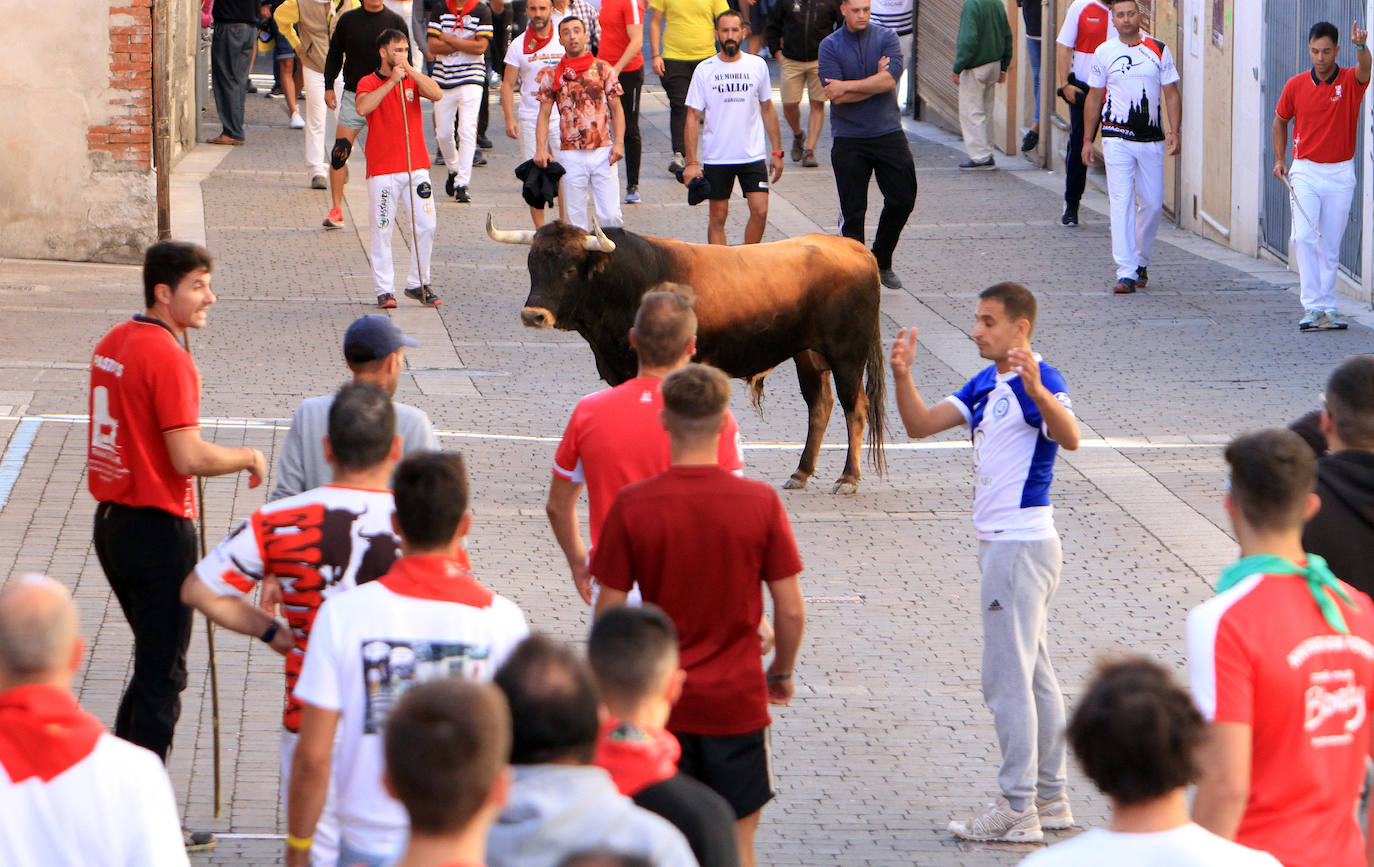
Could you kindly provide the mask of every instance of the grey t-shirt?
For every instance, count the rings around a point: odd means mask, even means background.
[[[326,395],[305,400],[296,410],[282,450],[274,486],[267,501],[274,501],[332,482],[333,470],[325,460],[322,441],[328,432],[328,415],[334,396]],[[397,432],[402,438],[402,456],[420,450],[438,450],[440,446],[432,424],[424,412],[416,408],[393,401],[396,414]]]

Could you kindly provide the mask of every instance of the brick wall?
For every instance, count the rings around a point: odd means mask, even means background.
[[[152,167],[152,0],[116,0],[109,8],[109,118],[105,124],[88,126],[87,143],[94,168],[145,171]]]

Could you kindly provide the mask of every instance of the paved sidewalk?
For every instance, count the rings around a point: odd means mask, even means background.
[[[1072,701],[1101,654],[1143,651],[1180,670],[1184,617],[1235,553],[1219,503],[1225,474],[1219,446],[1238,430],[1286,422],[1313,407],[1330,367],[1371,344],[1364,318],[1346,333],[1300,334],[1292,276],[1170,228],[1162,231],[1147,291],[1115,298],[1103,196],[1089,195],[1078,230],[1059,227],[1059,179],[1009,156],[995,173],[963,173],[957,141],[930,126],[909,127],[922,189],[894,263],[908,290],[883,294],[885,334],[916,323],[922,344],[913,373],[925,396],[938,399],[983,365],[966,337],[977,290],[1004,279],[1026,282],[1042,301],[1036,348],[1066,374],[1085,430],[1085,448],[1059,461],[1055,497],[1066,563],[1051,625],[1057,669]],[[793,705],[775,713],[775,763],[780,795],[764,812],[758,845],[761,864],[1012,864],[1035,848],[957,844],[944,826],[995,792],[997,749],[978,685],[980,642],[968,448],[956,433],[908,446],[889,397],[890,472],[883,480],[869,475],[852,498],[827,493],[841,467],[842,415],[836,413],[814,488],[783,495],[803,553],[810,618]],[[395,320],[422,339],[397,397],[427,410],[451,447],[468,455],[476,517],[470,549],[478,576],[522,605],[535,628],[578,641],[586,624],[542,511],[554,446],[576,398],[600,387],[588,348],[575,334],[526,331],[517,316],[528,289],[523,249],[491,243],[481,228],[489,210],[505,228],[529,225],[512,171],[519,158],[493,105],[491,165],[473,170],[471,206],[440,200],[433,283],[445,302],[436,312],[402,300]],[[345,326],[371,307],[361,147],[353,160],[344,231],[321,231],[328,193],[309,190],[299,132],[288,130],[280,101],[248,97],[248,146],[218,151],[201,146],[179,167],[177,235],[202,235],[218,258],[214,282],[220,301],[191,346],[204,375],[207,434],[224,443],[257,445],[272,459],[297,401],[330,390],[347,377],[338,349]],[[88,542],[93,506],[83,480],[88,353],[103,332],[139,307],[137,268],[0,261],[0,312],[10,324],[1,357],[0,576],[43,570],[74,586],[92,653],[76,684],[86,706],[109,723],[129,669],[131,640]],[[189,826],[233,833],[196,864],[276,864],[284,825],[276,789],[280,664],[259,642],[217,631],[224,804],[214,818],[210,705],[204,635],[198,628],[171,774]],[[705,240],[706,216],[667,175],[667,110],[660,92],[644,98],[644,204],[624,207],[628,227],[646,234]],[[797,461],[806,416],[790,370],[772,377],[761,417],[737,385],[733,407],[746,437],[748,474],[781,484]],[[827,138],[816,170],[789,163],[773,193],[766,241],[836,227]],[[206,486],[210,545],[264,500],[232,476]],[[1072,769],[1074,811],[1084,826],[1101,825],[1107,806]],[[746,208],[733,206],[728,236],[742,238]],[[410,254],[397,234],[397,269]],[[185,215],[198,191],[204,210]]]

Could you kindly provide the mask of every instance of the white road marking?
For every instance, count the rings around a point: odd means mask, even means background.
[[[0,462],[0,511],[6,506],[13,487],[18,479],[39,428],[43,422],[41,418],[25,417],[20,419]]]

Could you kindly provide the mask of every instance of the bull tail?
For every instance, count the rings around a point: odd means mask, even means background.
[[[751,376],[748,381],[750,393],[751,402],[756,412],[761,416],[763,415],[763,408],[764,384],[767,372]]]
[[[867,434],[869,449],[868,457],[870,465],[880,478],[886,474],[886,460],[884,447],[886,430],[885,425],[885,394],[886,390],[884,345],[881,330],[881,316],[875,316],[866,364],[866,375],[865,392],[867,400]]]

